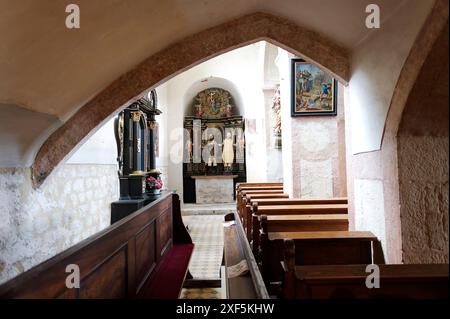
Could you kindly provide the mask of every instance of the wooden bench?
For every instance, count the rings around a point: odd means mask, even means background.
[[[345,214],[318,214],[316,215],[272,215],[274,216],[261,215],[260,220],[262,233],[275,232],[291,232],[314,231],[344,231],[348,230],[348,216]]]
[[[268,182],[264,183],[240,183],[236,185],[236,191],[238,191],[245,188],[254,188],[270,186],[273,187],[283,187],[284,184],[281,182]]]
[[[227,299],[265,299],[269,298],[267,291],[257,265],[243,231],[243,229],[239,219],[233,212],[225,216],[225,222],[235,222],[231,225],[224,227],[224,252],[223,261],[224,265],[223,282],[225,286],[226,296]],[[241,260],[246,260],[249,270],[248,274],[232,278],[228,278],[228,267],[238,264]]]
[[[250,211],[246,209],[243,223],[245,228],[247,229],[247,235],[249,240],[252,241],[252,233],[259,230],[260,226],[258,222],[258,216],[262,214],[270,215],[279,214],[287,215],[290,214],[309,214],[344,213],[348,212],[347,198],[314,199],[293,199],[289,198],[273,199],[267,199],[263,198],[259,199],[253,199],[253,195],[251,198],[251,209]]]
[[[277,185],[275,186],[256,186],[246,187],[242,187],[237,190],[238,193],[245,191],[262,190],[283,190],[283,186],[279,186]]]
[[[258,194],[270,194],[268,195],[277,194],[283,194],[283,190],[277,187],[274,189],[261,189],[243,190],[238,193],[236,197],[236,210],[241,214],[243,213],[244,205],[244,199],[246,196]]]
[[[259,200],[253,200],[260,205],[309,205],[332,204],[348,204],[348,200],[347,197],[337,197],[335,198],[313,198],[309,199],[305,198],[284,198],[280,199],[274,198],[263,198]]]
[[[177,299],[188,271],[188,266],[194,246],[181,218],[179,196],[170,192],[163,192],[160,198],[85,240],[0,286],[0,298],[67,298],[71,299],[86,298],[158,298]],[[78,265],[80,272],[80,288],[66,288],[66,267],[71,264]]]
[[[263,193],[261,194],[247,194],[245,198],[244,198],[247,202],[248,204],[251,200],[266,199],[288,199],[289,197],[289,195],[285,193],[272,193],[266,194],[268,193]]]
[[[241,183],[236,185],[235,192],[236,202],[237,206],[237,210],[239,211],[240,205],[241,196],[241,192],[244,190],[261,190],[274,189],[278,189],[283,188],[283,183]]]
[[[251,221],[251,213],[252,215],[251,205],[252,201],[256,200],[269,199],[287,199],[290,195],[283,193],[271,193],[267,194],[247,194],[242,200],[243,202],[241,212],[238,214],[242,222],[243,226],[248,238],[250,238],[251,230],[251,223],[248,222]],[[250,218],[247,217],[250,216]]]
[[[282,217],[278,222],[287,223],[282,219],[295,219],[294,216],[307,215],[346,215],[348,211],[348,208],[346,204],[325,204],[323,205],[280,205],[274,206],[270,205],[266,206],[258,206],[254,205],[252,208],[253,213],[251,220],[248,224],[252,228],[251,235],[251,241],[254,253],[257,254],[259,247],[259,240],[261,225],[260,218],[262,215],[271,216],[286,216],[286,218]],[[317,229],[320,230],[348,230],[347,228],[345,229]],[[294,226],[294,232],[296,227],[294,223],[290,223]],[[269,219],[276,220],[272,218]]]
[[[367,265],[331,265],[295,266],[295,245],[293,241],[285,241],[285,258],[283,263],[284,273],[284,278],[282,292],[282,297],[290,299],[328,299],[332,298],[359,299],[387,299],[400,298],[415,299],[448,298],[449,270],[449,264],[422,264],[418,265],[406,264],[402,265],[384,264],[378,265],[380,272],[380,287],[369,289],[366,285],[366,279],[370,272],[366,272]]]
[[[237,200],[239,196],[242,191],[263,190],[283,190],[283,183],[242,183],[237,185],[236,186],[236,198]]]
[[[261,235],[261,248],[260,252],[261,260],[261,271],[266,284],[269,284],[281,282],[283,278],[283,271],[281,264],[284,258],[284,241],[289,240],[293,241],[295,245],[295,265],[323,265],[362,264],[375,263],[379,264],[384,263],[380,242],[374,234],[370,232],[352,231],[320,231],[316,232],[272,232]]]
[[[311,199],[291,198],[286,197],[278,198],[270,198],[262,197],[260,198],[250,195],[251,199],[251,205],[253,210],[253,206],[254,207],[258,208],[258,206],[268,206],[299,205],[321,205],[340,204],[347,205],[348,201],[346,197],[330,198],[315,198]]]

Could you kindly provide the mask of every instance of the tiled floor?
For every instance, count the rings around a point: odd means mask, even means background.
[[[194,278],[209,279],[220,279],[220,267],[222,262],[223,250],[223,215],[200,215],[198,216],[183,216],[183,221],[188,228],[192,239],[195,245],[194,250],[189,267],[190,272]]]
[[[180,297],[180,299],[221,299],[222,297],[221,288],[193,288],[187,289],[183,288]]]
[[[184,224],[188,227],[189,232],[195,245],[194,251],[190,262],[189,269],[194,279],[219,279],[223,253],[223,215],[191,215],[183,217]],[[198,288],[194,289],[183,289],[180,298],[183,299],[218,299],[222,298],[221,293],[221,288]]]

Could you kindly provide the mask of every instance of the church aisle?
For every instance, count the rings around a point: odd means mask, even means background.
[[[194,278],[209,279],[220,279],[220,268],[222,260],[223,250],[223,215],[199,215],[197,216],[183,216],[183,221],[188,228],[193,241],[195,245],[195,248],[190,262],[189,269]]]
[[[222,262],[223,246],[223,215],[193,215],[189,216],[183,216],[183,222],[188,228],[193,241],[196,245],[190,262],[189,269],[194,278],[209,279],[218,279],[220,276],[220,267]],[[191,288],[189,289],[183,288],[179,299],[222,299],[221,288]]]

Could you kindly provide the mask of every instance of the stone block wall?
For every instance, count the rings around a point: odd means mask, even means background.
[[[399,136],[398,140],[399,164],[399,179],[403,248],[403,259],[405,263],[449,263],[449,258],[448,252],[449,246],[449,141],[448,137],[423,137]]]
[[[10,279],[85,239],[110,225],[110,203],[118,199],[117,165],[81,164],[64,164],[38,189],[33,189],[31,183],[31,173],[29,168],[7,169],[0,169],[0,284]]]

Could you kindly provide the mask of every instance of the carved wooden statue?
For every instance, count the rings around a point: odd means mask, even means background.
[[[227,132],[227,134],[223,144],[223,149],[222,158],[224,163],[224,167],[229,168],[231,168],[234,161],[234,157],[233,140],[231,132]]]

